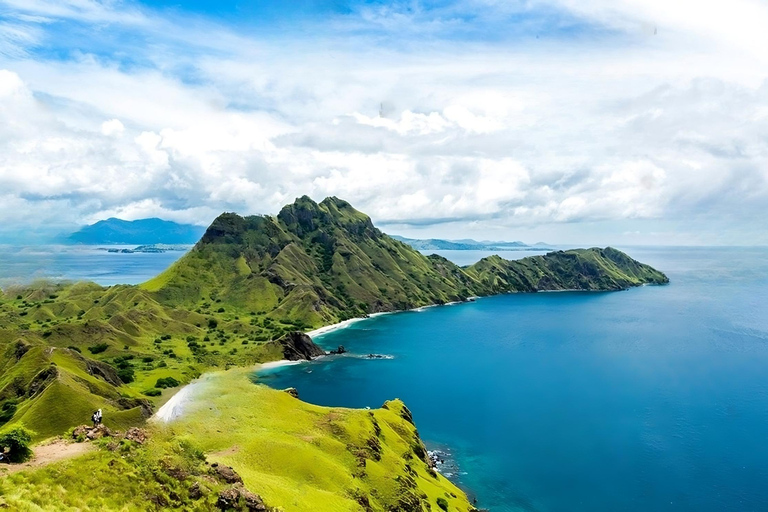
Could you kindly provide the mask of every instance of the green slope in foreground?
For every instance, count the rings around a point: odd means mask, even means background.
[[[142,423],[183,384],[211,370],[283,359],[291,331],[305,330],[373,312],[398,310],[465,299],[473,295],[548,290],[618,290],[649,283],[666,283],[667,276],[613,248],[561,251],[510,262],[495,256],[461,268],[438,256],[427,257],[376,229],[369,218],[340,199],[330,197],[319,204],[304,196],[275,216],[242,217],[225,213],[215,220],[197,245],[168,270],[143,285],[103,287],[90,283],[67,284],[42,283],[5,290],[0,299],[0,430],[22,423],[36,432],[36,440],[47,439],[88,420],[91,410],[103,408],[107,427],[121,429]],[[262,468],[251,489],[275,500],[274,505],[300,510],[287,502],[293,497],[303,503],[315,503],[317,489],[298,494],[299,483],[319,479],[300,465],[280,464],[280,443],[256,456],[257,447],[245,438],[278,440],[289,425],[281,425],[275,417],[260,427],[261,438],[252,429],[238,444],[247,477],[256,457]],[[401,471],[383,471],[377,481],[375,469],[368,472],[362,490],[375,497],[389,488],[385,481],[415,481],[420,492],[432,497],[429,481]],[[239,403],[234,399],[221,405],[229,408],[226,418],[266,414],[269,401]],[[342,463],[340,452],[323,443],[325,460],[349,477],[355,470]],[[273,411],[277,415],[296,416],[306,405],[292,399]],[[332,412],[339,420],[335,428],[350,428],[361,416],[351,412]],[[350,488],[319,486],[324,491],[345,500]],[[297,432],[293,443],[314,443],[314,436]],[[247,394],[254,386],[244,381],[232,388]],[[222,447],[205,444],[206,453]],[[203,443],[213,442],[215,435],[206,435]],[[200,428],[189,428],[194,440]],[[293,444],[292,453],[303,453]]]
[[[238,369],[209,375],[198,385],[194,403],[181,419],[167,426],[150,423],[151,441],[143,447],[124,442],[116,451],[102,450],[31,472],[18,473],[0,479],[0,502],[20,511],[143,510],[213,510],[218,493],[231,485],[212,478],[211,463],[230,466],[240,475],[246,488],[258,493],[266,505],[288,511],[316,512],[440,510],[436,499],[443,498],[452,512],[474,510],[462,492],[426,464],[424,447],[410,419],[410,413],[400,401],[387,402],[381,410],[361,410],[319,407],[301,402],[289,394],[251,383],[248,370]],[[189,491],[196,483],[205,494],[195,500]]]

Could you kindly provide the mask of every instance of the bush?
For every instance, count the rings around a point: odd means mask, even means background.
[[[436,501],[439,508],[445,511],[447,511],[449,506],[448,502],[445,498],[439,497],[438,497]]]
[[[91,354],[96,354],[104,352],[109,348],[108,344],[104,343],[103,343],[88,347],[89,352],[93,353]]]
[[[19,426],[6,431],[0,434],[0,450],[8,450],[7,456],[11,462],[23,462],[31,458],[32,452],[29,447],[34,433],[30,431],[22,426]]]
[[[0,407],[0,425],[9,422],[15,413],[17,409],[17,403],[18,403],[16,399],[9,399],[4,401]]]
[[[81,349],[75,346],[68,346],[68,349],[72,350],[76,352],[81,353]]]
[[[117,372],[118,377],[120,378],[122,382],[128,384],[134,381],[135,375],[134,370],[131,366],[119,369]]]
[[[147,396],[153,397],[160,396],[161,394],[161,390],[156,388],[152,388],[147,390],[143,391],[143,394]]]
[[[217,328],[218,324],[218,322],[216,319],[212,318],[208,320],[208,326],[210,329],[214,329]]]
[[[156,381],[155,387],[162,389],[176,387],[180,385],[179,381],[172,377],[164,377],[166,378],[161,378]]]

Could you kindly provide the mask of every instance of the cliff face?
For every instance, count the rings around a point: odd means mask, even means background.
[[[260,312],[275,320],[306,328],[317,326],[372,312],[396,310],[465,299],[470,296],[509,292],[529,292],[543,290],[617,290],[648,283],[667,283],[665,275],[613,248],[560,251],[515,261],[507,261],[495,255],[463,269],[438,255],[428,257],[379,231],[368,217],[343,200],[330,197],[318,204],[306,196],[285,207],[276,217],[241,217],[234,214],[224,214],[217,218],[194,249],[165,273],[144,285],[161,302],[173,305],[192,305],[204,303],[208,297],[236,308]]]

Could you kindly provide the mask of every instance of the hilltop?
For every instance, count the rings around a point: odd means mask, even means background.
[[[471,296],[549,290],[619,290],[644,284],[668,282],[664,274],[610,247],[559,251],[509,262],[495,255],[463,268],[437,255],[427,256],[377,230],[370,218],[339,198],[328,198],[319,203],[303,196],[274,216],[242,217],[231,212],[220,215],[191,250],[162,274],[142,285],[103,287],[90,283],[39,283],[5,290],[0,298],[0,427],[22,424],[33,429],[38,440],[58,435],[87,420],[94,408],[103,408],[107,427],[120,430],[140,424],[181,385],[211,370],[290,358],[310,357],[322,352],[301,331],[376,312],[400,310],[467,299]],[[283,439],[286,451],[314,456],[305,440],[313,437],[322,447],[322,457],[341,474],[349,475],[355,463],[348,453],[359,453],[365,468],[377,461],[382,444],[402,456],[390,458],[386,466],[371,465],[370,482],[354,489],[366,503],[378,503],[373,509],[390,508],[405,496],[420,504],[420,492],[432,500],[436,495],[429,478],[437,478],[438,487],[463,511],[471,508],[461,492],[444,479],[429,476],[428,462],[413,460],[420,451],[408,429],[385,412],[376,412],[370,425],[364,416],[321,408],[308,409],[298,401],[288,401],[280,392],[259,388],[265,436]],[[277,453],[265,448],[261,444],[260,470],[249,469],[250,454],[230,458],[255,484],[279,506],[308,469],[294,466]],[[375,440],[366,432],[385,421],[414,449],[405,457],[391,435]],[[312,510],[320,496],[349,496],[350,491],[329,484],[302,501],[300,509]],[[278,416],[301,413],[308,422],[292,434],[268,430],[282,424]],[[234,398],[227,403],[230,418],[253,414],[254,403]],[[408,483],[407,488],[390,488],[389,495],[376,497],[376,490],[389,485],[386,474]],[[199,443],[222,451],[229,440],[212,437]],[[328,426],[320,429],[309,420],[327,416]],[[188,427],[192,440],[199,425]],[[398,406],[403,419],[411,416]],[[104,463],[104,455],[92,455]]]
[[[104,244],[133,245],[146,244],[193,244],[197,242],[206,229],[197,225],[181,224],[156,218],[141,219],[130,221],[114,218],[109,218],[84,227],[66,238],[67,243],[94,245]]]

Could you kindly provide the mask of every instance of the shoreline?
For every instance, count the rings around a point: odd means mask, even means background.
[[[388,312],[379,312],[370,314],[364,317],[357,317],[321,327],[305,333],[308,336],[314,340],[314,338],[319,337],[334,331],[346,328],[355,323],[380,316],[396,313],[402,311],[390,311]],[[262,363],[266,365],[270,363]]]
[[[157,422],[167,424],[178,418],[184,413],[187,406],[194,402],[196,392],[199,391],[214,372],[207,372],[182,387],[169,398],[147,421],[150,422]]]
[[[461,301],[453,301],[440,304],[430,304],[409,309],[401,310],[388,311],[372,313],[363,317],[357,317],[325,326],[304,333],[314,340],[316,338],[335,331],[347,328],[351,325],[361,321],[368,320],[380,316],[408,312],[421,312],[427,309],[436,307],[457,305],[474,302],[483,297],[477,296],[473,296]]]

